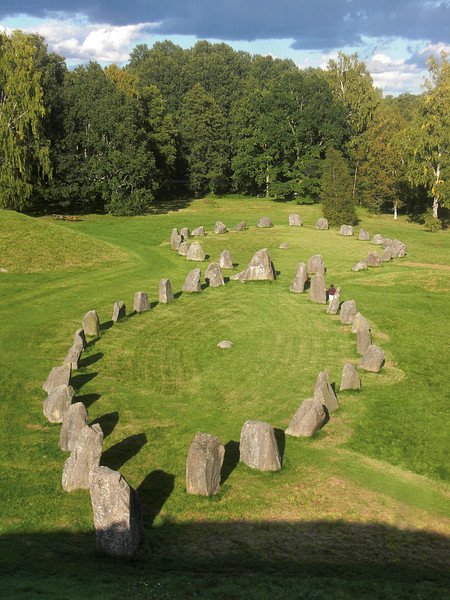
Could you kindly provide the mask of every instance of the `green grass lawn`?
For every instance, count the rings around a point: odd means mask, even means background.
[[[449,508],[448,295],[450,288],[450,235],[446,230],[432,235],[411,222],[359,212],[361,227],[408,244],[407,257],[355,274],[350,267],[377,246],[338,234],[338,230],[317,231],[314,226],[321,207],[234,197],[197,200],[181,208],[134,218],[83,216],[80,222],[54,222],[0,210],[0,267],[1,311],[0,412],[0,546],[1,598],[309,598],[445,598],[450,580]],[[67,454],[58,449],[59,426],[47,422],[42,412],[43,383],[52,367],[61,364],[86,311],[96,309],[102,324],[101,337],[91,340],[71,381],[78,398],[88,406],[90,422],[99,422],[104,432],[102,464],[120,471],[138,492],[145,509],[145,539],[133,561],[119,561],[96,555],[89,491],[62,492],[61,473]],[[341,300],[353,299],[371,325],[373,342],[384,348],[386,363],[379,374],[363,373],[360,392],[338,392],[344,363],[358,363],[355,335],[322,305],[310,303],[309,295],[288,292],[298,264],[319,252],[327,267],[326,283],[342,287]],[[278,275],[276,282],[227,282],[223,288],[205,288],[198,294],[180,293],[187,272],[199,266],[203,271],[225,248],[231,251],[235,267],[225,277],[243,270],[257,249],[268,247]],[[185,491],[185,464],[188,450],[197,430],[217,435],[227,448],[222,488],[212,499],[188,496]],[[303,400],[313,395],[317,373],[327,368],[342,406],[312,440],[283,437],[290,419]],[[240,430],[247,419],[265,420],[276,428],[284,467],[279,473],[256,472],[237,462]],[[208,236],[198,238],[209,258],[206,263],[191,263],[169,247],[172,228],[205,226]],[[160,278],[169,277],[177,300],[167,305],[157,303]],[[132,312],[134,292],[147,291],[153,308],[139,316]],[[211,234],[218,219],[230,227],[246,219],[248,231]],[[125,300],[128,316],[117,324],[111,322],[114,301]],[[256,229],[257,218],[268,215],[275,225],[270,229]],[[287,226],[289,212],[300,213],[304,227]],[[224,338],[234,342],[229,351],[215,345]]]

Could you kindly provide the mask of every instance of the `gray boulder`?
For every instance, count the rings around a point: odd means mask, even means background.
[[[138,313],[144,312],[150,310],[150,304],[147,293],[140,291],[142,292],[136,292],[134,296],[134,310]]]
[[[171,240],[171,248],[174,250],[178,250],[180,245],[182,241],[181,235],[179,233],[177,228],[172,229]]]
[[[193,270],[187,275],[184,283],[182,289],[183,292],[201,292],[201,270],[198,268]]]
[[[121,319],[126,316],[126,307],[124,302],[122,301],[118,301],[120,302],[115,302],[113,308],[112,321],[115,322],[119,321]]]
[[[308,274],[305,263],[298,263],[297,268],[295,280],[294,278],[291,283],[290,290],[292,292],[300,293],[304,292],[305,285],[308,280]]]
[[[381,257],[377,251],[370,251],[367,256],[366,261],[367,265],[373,267],[380,267],[382,264]]]
[[[368,231],[364,229],[360,229],[358,237],[359,240],[366,241],[370,240],[370,235]]]
[[[70,405],[64,417],[60,431],[59,443],[58,444],[61,450],[66,451],[73,451],[80,433],[84,426],[88,425],[88,412],[85,406],[82,402],[77,402]]]
[[[383,247],[385,249],[392,244],[392,239],[388,238],[383,238],[382,248]]]
[[[230,280],[240,280],[241,282],[241,278],[244,273],[244,271],[237,273],[230,276]]]
[[[269,423],[253,420],[249,420],[242,427],[240,439],[240,461],[252,468],[258,469],[262,471],[277,471],[281,469],[281,458],[275,436],[274,429]]]
[[[247,227],[246,223],[244,220],[233,227],[233,230],[238,231],[244,231]]]
[[[326,419],[326,413],[322,403],[312,398],[307,398],[302,403],[292,418],[285,432],[288,435],[299,437],[311,437],[322,427]]]
[[[190,231],[188,227],[183,227],[180,233],[183,240],[186,240],[190,238]]]
[[[384,250],[381,256],[381,261],[383,262],[387,262],[391,260],[392,260],[393,256],[392,248],[391,246],[387,246]]]
[[[209,264],[205,272],[205,281],[212,287],[217,287],[221,286],[225,284],[221,268],[218,262],[214,262]]]
[[[224,223],[220,221],[217,221],[215,224],[214,233],[217,234],[223,234],[227,232],[227,229]]]
[[[84,350],[87,345],[84,330],[80,328],[76,330],[74,336],[73,341],[73,345],[78,347],[82,350]]]
[[[328,230],[329,226],[328,221],[326,218],[319,218],[316,223],[316,229],[323,230]]]
[[[289,214],[289,226],[295,226],[299,227],[303,225],[303,224],[299,215],[297,214]]]
[[[99,424],[96,424],[91,427],[87,425],[81,430],[74,448],[64,465],[62,480],[62,486],[64,490],[69,492],[78,489],[89,489],[89,482],[90,472],[98,468],[102,451],[103,433]]]
[[[195,437],[190,447],[186,464],[186,490],[188,494],[193,494],[207,496],[211,496],[216,493],[220,486],[221,476],[221,470],[223,463],[225,453],[225,449],[221,441],[217,436],[198,432]]]
[[[352,266],[352,270],[356,272],[362,270],[366,270],[368,265],[367,264],[365,261],[359,261]]]
[[[372,244],[381,245],[383,244],[383,236],[382,238],[381,234],[375,234],[372,239]]]
[[[323,274],[316,274],[311,277],[310,283],[310,287],[309,292],[311,301],[317,303],[326,304],[326,297],[325,280]]]
[[[100,324],[98,316],[95,310],[90,310],[83,318],[82,323],[82,327],[84,330],[85,335],[90,336],[98,336],[100,333]]]
[[[370,345],[364,353],[358,367],[367,371],[375,372],[379,372],[384,362],[384,353],[382,349],[376,345]]]
[[[339,312],[340,302],[341,287],[337,287],[332,301],[330,302],[326,312],[329,314],[336,314]]]
[[[353,364],[347,363],[343,367],[340,391],[347,390],[361,389],[361,380],[357,370]]]
[[[326,269],[325,268],[324,262],[322,256],[323,255],[317,254],[309,258],[308,263],[307,269],[309,273],[324,274]]]
[[[352,333],[357,333],[357,331],[362,329],[366,329],[370,330],[370,325],[366,318],[359,312],[357,312],[352,321]]]
[[[340,322],[343,324],[351,324],[358,311],[357,312],[356,304],[354,300],[349,300],[342,303],[340,313]]]
[[[164,303],[168,303],[174,300],[174,296],[172,290],[170,280],[165,278],[161,278],[159,285],[159,302]]]
[[[350,225],[342,225],[340,229],[339,234],[345,236],[353,236],[354,234],[353,227]]]
[[[97,550],[111,556],[122,557],[131,557],[139,546],[143,533],[143,511],[136,491],[131,487],[120,473],[103,466],[91,471],[89,488],[94,520],[94,525],[96,533],[96,544]]]
[[[70,365],[72,370],[78,370],[78,364],[82,351],[79,346],[73,345],[69,350],[63,362],[63,365]]]
[[[69,385],[70,381],[71,372],[71,368],[70,364],[54,367],[50,372],[43,386],[43,390],[50,394],[52,390],[58,386],[63,385]]]
[[[233,267],[233,263],[232,256],[229,250],[223,250],[220,255],[219,258],[219,264],[222,269],[232,269]]]
[[[392,257],[395,258],[401,258],[405,256],[406,255],[407,247],[404,243],[399,240],[395,239],[392,243],[391,245],[392,251]]]
[[[371,334],[369,329],[361,329],[357,331],[357,354],[363,355],[371,344]]]
[[[62,423],[75,395],[75,392],[72,386],[62,384],[52,389],[48,396],[43,403],[43,412],[46,418],[52,423]]]
[[[264,228],[268,228],[273,227],[273,224],[270,218],[266,216],[258,219],[257,223],[257,227]]]
[[[222,349],[230,349],[233,345],[234,344],[230,341],[226,340],[223,340],[217,344],[217,348],[218,347]]]
[[[206,235],[204,226],[199,226],[193,230],[191,235],[194,236],[200,236],[202,237]]]
[[[314,391],[314,399],[326,407],[327,411],[330,413],[338,409],[339,407],[339,403],[335,393],[331,385],[329,377],[328,370],[319,373],[317,379]]]
[[[187,256],[189,248],[190,248],[190,243],[187,241],[182,241],[179,246],[178,249],[178,254],[182,256]]]
[[[282,242],[279,246],[280,249],[289,249],[289,248],[288,244],[283,242],[283,244]]]
[[[201,262],[205,261],[205,253],[202,248],[199,242],[195,241],[194,241],[189,248],[187,252],[187,260]]]
[[[276,275],[271,258],[267,248],[264,248],[255,253],[250,263],[240,277],[241,281],[266,280],[276,280]]]

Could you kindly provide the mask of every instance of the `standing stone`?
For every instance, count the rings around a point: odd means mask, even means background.
[[[364,261],[359,261],[352,266],[352,270],[356,272],[362,270],[366,270],[367,268],[367,263]]]
[[[343,368],[340,391],[351,389],[361,389],[361,380],[356,368],[352,363],[346,363]]]
[[[188,494],[193,494],[206,496],[210,496],[216,493],[220,486],[221,472],[225,453],[225,449],[220,439],[216,436],[199,432],[198,431],[190,447],[186,464],[186,490]]]
[[[401,258],[405,256],[406,255],[407,247],[404,243],[399,240],[395,239],[392,243],[391,245],[393,258]]]
[[[357,312],[352,321],[352,333],[357,333],[357,331],[362,329],[366,329],[370,330],[370,325],[366,318],[359,312]]]
[[[342,303],[341,307],[340,316],[340,322],[343,324],[351,324],[358,311],[357,312],[356,304],[354,300],[349,300]]]
[[[384,362],[384,354],[383,350],[379,347],[375,345],[370,345],[365,352],[358,366],[358,367],[367,371],[378,372],[381,368]]]
[[[194,241],[189,248],[187,252],[187,260],[202,262],[205,261],[205,253],[202,248],[199,242],[195,241]]]
[[[232,269],[233,267],[233,263],[232,256],[229,250],[223,250],[220,255],[219,260],[219,264],[222,269]]]
[[[118,301],[120,302],[115,302],[113,307],[112,322],[116,322],[125,317],[126,313],[126,307],[124,302],[122,301]]]
[[[215,223],[214,232],[216,234],[223,234],[227,232],[227,229],[224,223],[220,221],[218,221]]]
[[[285,432],[288,435],[299,437],[311,437],[322,427],[326,419],[326,413],[321,402],[318,401],[313,398],[307,398],[302,403],[292,418]]]
[[[87,347],[84,331],[82,328],[76,330],[74,336],[73,341],[73,345],[78,347],[82,350],[83,350]]]
[[[178,250],[179,247],[182,241],[181,235],[179,233],[177,228],[172,229],[171,240],[171,248],[174,250]]]
[[[59,444],[60,449],[66,451],[73,451],[80,433],[84,426],[88,425],[88,413],[85,405],[81,402],[77,402],[70,405],[67,412],[64,417],[60,431]]]
[[[262,471],[277,471],[281,469],[281,458],[275,436],[274,429],[269,423],[259,421],[249,420],[242,427],[240,439],[240,461],[252,468],[258,469]]]
[[[392,239],[388,238],[383,238],[382,248],[383,247],[385,249],[392,244]]]
[[[182,256],[187,256],[189,248],[190,248],[190,243],[187,241],[182,241],[179,246],[178,249],[178,254]]]
[[[296,275],[295,279],[291,281],[290,291],[293,292],[300,293],[304,292],[305,285],[308,280],[308,274],[305,263],[298,263],[297,268]]]
[[[49,395],[53,389],[60,385],[69,385],[71,373],[71,368],[70,364],[66,365],[55,367],[51,370],[49,375],[48,375],[47,379],[43,385],[43,388]]]
[[[276,276],[273,264],[267,248],[264,248],[255,253],[250,263],[240,277],[241,281],[258,280],[275,280]]]
[[[134,310],[138,313],[144,312],[150,310],[150,304],[147,293],[140,291],[142,292],[136,292],[134,296]]]
[[[120,473],[109,468],[102,466],[92,471],[90,477],[90,494],[96,533],[96,544],[97,550],[109,555],[119,557],[131,557],[139,546],[143,533],[143,511],[136,491],[131,487]]]
[[[354,234],[353,227],[350,225],[342,225],[340,229],[339,234],[345,236],[353,236]]]
[[[273,224],[270,218],[266,216],[265,217],[261,217],[257,222],[257,227],[264,228],[268,228],[273,227]]]
[[[362,329],[357,331],[357,354],[363,355],[371,344],[371,334],[369,329]]]
[[[82,323],[82,327],[84,330],[85,335],[92,336],[98,336],[100,332],[100,324],[98,316],[95,310],[90,310],[83,318]]]
[[[92,427],[87,425],[81,430],[74,448],[64,465],[62,480],[62,486],[64,490],[69,492],[78,489],[88,489],[90,472],[98,467],[102,451],[103,433],[99,424],[94,424]]]
[[[359,232],[358,240],[366,241],[370,240],[370,235],[368,231],[364,229],[361,228]]]
[[[326,218],[319,218],[316,223],[316,229],[323,230],[328,230],[329,226],[328,221]]]
[[[199,226],[193,230],[191,235],[194,236],[200,236],[202,237],[206,235],[204,226]]]
[[[375,234],[372,239],[372,244],[380,245],[383,244],[383,236],[382,238],[381,234]]]
[[[247,227],[246,223],[244,220],[233,227],[233,230],[238,231],[244,231]]]
[[[382,264],[381,258],[378,252],[376,251],[370,251],[367,256],[366,261],[367,265],[369,266],[376,267],[380,267]]]
[[[325,272],[325,267],[322,255],[318,254],[316,254],[309,258],[308,263],[308,273],[324,274]]]
[[[289,226],[297,226],[299,227],[303,225],[300,216],[297,214],[289,214]]]
[[[218,262],[214,262],[207,266],[205,273],[205,281],[212,287],[217,287],[221,286],[225,284],[221,268]]]
[[[78,364],[82,351],[79,346],[73,345],[69,350],[63,362],[63,365],[70,365],[72,370],[78,370]]]
[[[188,292],[201,292],[201,282],[200,284],[201,276],[201,270],[198,268],[193,270],[187,275],[181,291]]]
[[[309,292],[311,301],[317,303],[326,304],[326,297],[325,280],[323,274],[316,274],[311,277],[310,286]]]
[[[332,301],[330,302],[326,312],[329,314],[337,314],[339,311],[340,301],[341,287],[337,287]]]
[[[182,228],[180,233],[183,240],[186,240],[190,238],[190,231],[188,227],[183,227],[185,228]]]
[[[52,423],[62,423],[75,395],[73,387],[68,385],[62,384],[53,389],[43,403],[43,412],[46,418]]]
[[[324,371],[319,373],[317,379],[314,392],[314,399],[324,405],[330,414],[331,413],[339,408],[339,403],[335,393],[329,379],[328,369]]]
[[[170,280],[165,278],[161,278],[159,285],[159,303],[168,303],[174,300],[174,296],[172,290]]]
[[[381,261],[383,262],[387,262],[391,260],[392,260],[393,256],[392,248],[391,246],[387,246],[384,250],[381,256]]]

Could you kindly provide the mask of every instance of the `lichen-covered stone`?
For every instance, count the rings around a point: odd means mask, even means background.
[[[233,227],[233,230],[238,231],[244,231],[247,227],[246,223],[244,220]]]
[[[174,300],[174,296],[172,290],[170,280],[166,278],[161,278],[159,285],[159,302],[164,303],[168,303]]]
[[[43,412],[47,419],[52,423],[62,423],[75,395],[75,392],[72,386],[63,384],[52,389],[48,396],[43,403]]]
[[[340,391],[348,390],[361,389],[361,380],[357,370],[354,365],[350,363],[346,363],[343,368],[341,382]]]
[[[357,354],[363,355],[371,344],[371,334],[369,329],[361,329],[357,331]]]
[[[190,238],[190,231],[188,227],[183,227],[180,233],[183,240],[186,240]]]
[[[82,402],[77,402],[70,405],[64,417],[60,431],[59,444],[60,449],[66,451],[73,451],[80,433],[84,426],[88,425],[88,412],[85,406]]]
[[[233,263],[232,256],[229,250],[223,250],[220,255],[219,258],[219,264],[222,269],[232,269],[233,267]]]
[[[299,227],[303,225],[303,224],[299,215],[297,214],[289,214],[289,226],[295,226]]]
[[[328,230],[329,226],[328,221],[326,218],[319,218],[316,223],[316,229],[323,230]]]
[[[206,235],[206,234],[204,226],[199,226],[192,231],[191,235],[194,236],[198,236],[202,237]]]
[[[257,223],[257,227],[264,228],[268,228],[273,227],[273,224],[270,218],[266,216],[258,219]]]
[[[140,291],[141,292],[136,292],[134,296],[134,310],[138,313],[144,312],[150,310],[150,304],[147,293]]]
[[[326,413],[322,403],[313,398],[307,398],[302,403],[292,418],[285,432],[288,435],[299,437],[311,437],[322,427],[326,419]]]
[[[259,421],[249,420],[242,427],[240,439],[240,461],[252,468],[258,469],[262,471],[277,471],[281,469],[281,458],[275,436],[274,429],[269,423]]]
[[[363,241],[367,241],[370,240],[370,233],[366,230],[362,228],[361,228],[359,232],[358,239]]]
[[[387,262],[391,260],[392,260],[393,256],[392,248],[391,246],[387,246],[384,250],[381,256],[381,261],[383,262]]]
[[[98,467],[102,451],[103,433],[99,424],[96,424],[91,427],[87,425],[81,430],[74,448],[64,465],[62,480],[62,486],[64,490],[69,492],[78,489],[89,489],[89,482],[90,472]]]
[[[362,270],[366,270],[368,265],[367,264],[365,261],[359,261],[352,266],[352,270],[356,272]]]
[[[342,225],[340,229],[339,234],[345,236],[353,236],[354,234],[353,227],[350,225]]]
[[[358,330],[365,329],[369,329],[370,331],[370,325],[366,318],[359,312],[357,312],[352,321],[352,333],[357,333]]]
[[[250,263],[240,277],[241,281],[266,280],[275,280],[276,278],[275,270],[269,253],[266,247],[255,253]]]
[[[74,336],[73,341],[73,345],[78,347],[82,350],[84,350],[85,349],[87,345],[85,336],[84,331],[82,328],[76,330]]]
[[[307,269],[309,273],[324,274],[326,269],[324,263],[323,258],[321,254],[317,254],[310,257],[308,261]]]
[[[354,300],[349,300],[342,303],[340,313],[340,322],[343,324],[351,324],[358,311],[357,312],[356,303]]]
[[[372,239],[372,244],[381,245],[383,244],[383,236],[382,238],[381,234],[375,234]]]
[[[384,353],[382,349],[376,345],[371,344],[364,353],[358,367],[367,371],[375,372],[379,372],[384,362]]]
[[[221,441],[217,436],[208,434],[198,431],[190,447],[186,464],[186,490],[188,494],[193,494],[206,496],[210,496],[216,493],[220,486],[221,476],[221,470],[223,463],[225,453],[225,449]]]
[[[340,302],[341,287],[337,287],[336,290],[332,300],[329,304],[329,305],[326,312],[329,314],[336,314],[339,312]]]
[[[187,256],[189,248],[190,248],[190,242],[186,241],[182,241],[179,246],[178,249],[178,254],[181,256]]]
[[[117,322],[118,321],[126,316],[126,307],[124,301],[119,301],[114,303],[113,308],[112,320],[113,322]]]
[[[395,239],[394,240],[391,245],[392,253],[392,257],[395,258],[401,258],[405,256],[406,255],[407,247],[404,243],[399,240]]]
[[[180,245],[182,241],[182,238],[177,228],[172,229],[171,240],[171,248],[174,250],[178,250]]]
[[[45,390],[49,395],[53,389],[60,385],[69,385],[70,381],[71,371],[71,365],[67,364],[62,366],[54,367],[50,372],[43,386],[44,392]]]
[[[339,408],[339,403],[335,393],[332,386],[330,382],[328,370],[326,370],[319,373],[317,379],[314,391],[314,399],[324,405],[330,414],[331,413]]]
[[[377,251],[370,251],[367,256],[366,261],[367,265],[373,267],[380,267],[382,264],[381,257]]]
[[[202,248],[199,242],[195,241],[194,241],[189,248],[187,252],[187,260],[201,262],[205,261],[205,253]]]
[[[290,288],[290,292],[303,293],[304,291],[305,285],[308,280],[308,274],[305,263],[301,262],[303,263],[298,263],[297,268],[296,275],[295,279],[292,280]]]
[[[326,297],[325,280],[323,274],[316,274],[311,277],[309,290],[310,296],[311,301],[317,303],[326,304],[327,299]]]
[[[64,360],[63,361],[63,365],[70,365],[72,370],[77,370],[79,361],[82,351],[78,345],[73,345],[69,350]]]
[[[222,349],[230,349],[233,345],[234,344],[230,341],[226,340],[223,340],[217,344],[217,348],[218,347]]]
[[[205,281],[212,287],[217,287],[221,286],[225,284],[221,268],[218,262],[214,262],[209,264],[205,272]]]
[[[198,268],[193,270],[187,275],[184,283],[182,289],[183,292],[201,292],[201,270]]]
[[[98,316],[95,310],[89,310],[83,318],[82,323],[82,327],[86,336],[98,336],[100,333],[100,324]]]
[[[223,222],[219,221],[218,220],[215,224],[214,231],[215,234],[222,234],[227,233],[227,228]]]

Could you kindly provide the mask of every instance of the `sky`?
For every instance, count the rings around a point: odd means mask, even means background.
[[[450,54],[450,0],[70,0],[0,0],[0,29],[9,33],[14,29],[43,34],[49,49],[65,57],[69,68],[91,60],[104,64],[116,63],[120,66],[128,61],[131,50],[139,44],[147,44],[150,48],[155,42],[167,39],[184,48],[191,48],[199,39],[214,43],[225,42],[235,49],[280,58],[291,58],[300,68],[315,67],[326,68],[328,61],[340,51],[350,54],[357,52],[359,60],[365,63],[374,80],[374,85],[382,89],[384,94],[421,93],[421,85],[427,73],[426,62],[430,55],[438,56],[443,49]]]

